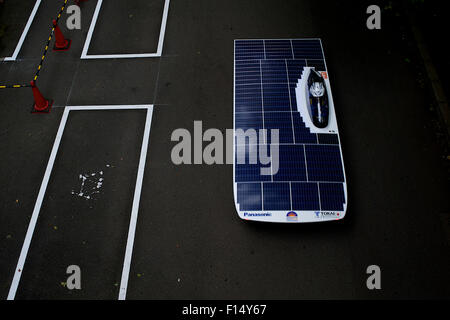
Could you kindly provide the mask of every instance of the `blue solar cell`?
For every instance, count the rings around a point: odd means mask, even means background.
[[[293,143],[293,135],[291,113],[289,112],[264,112],[264,125],[265,129],[269,130],[274,129],[279,129],[279,139],[278,143]],[[272,142],[270,131],[267,134],[267,144]]]
[[[264,203],[263,208],[265,210],[284,210],[289,211],[291,206],[290,203],[290,190],[289,183],[263,183],[263,199]]]
[[[320,194],[321,208],[323,210],[341,211],[344,210],[345,196],[343,183],[319,183]]]
[[[287,83],[288,81],[287,73],[286,64],[284,60],[261,60],[261,66],[263,79],[263,83]]]
[[[261,84],[261,75],[260,60],[247,60],[245,61],[235,61],[235,85]]]
[[[295,127],[294,131],[295,133],[295,143],[297,144],[312,143],[312,144],[316,143],[316,135],[315,133],[311,133],[309,128],[304,127],[304,128],[299,127]]]
[[[320,210],[319,197],[319,191],[317,183],[291,183],[292,197],[292,210]]]
[[[237,203],[239,203],[241,210],[255,210],[259,211],[262,210],[262,188],[261,183],[237,183]]]
[[[241,129],[245,131],[245,130],[250,129],[254,129],[257,131],[261,129],[263,129],[263,120],[262,113],[255,112],[253,113],[236,113],[235,118],[235,129]]]
[[[292,40],[292,44],[294,53],[294,58],[297,59],[324,59],[322,52],[322,50],[320,40]]]
[[[264,45],[263,40],[235,40],[235,60],[245,60],[260,59],[264,59]]]
[[[304,145],[280,145],[279,148],[278,171],[277,173],[273,172],[273,181],[307,181],[306,172],[304,152]]]
[[[267,181],[271,181],[271,176],[269,175],[262,175],[261,172],[261,168],[267,166],[263,166],[259,164],[235,164],[235,182],[254,182]]]
[[[258,162],[258,155],[259,157],[258,151],[259,146],[257,143],[253,144],[254,143],[250,141],[246,140],[245,144],[243,141],[244,139],[240,140],[238,137],[236,140],[236,145],[237,145],[236,149],[235,158],[236,164],[257,164]],[[258,142],[256,140],[253,142]],[[263,146],[267,146],[265,145],[263,144]]]
[[[319,181],[344,182],[344,178],[341,157],[339,146],[325,145],[305,145],[308,175],[309,181]]]
[[[263,108],[264,112],[277,111],[291,111],[288,87],[287,83],[283,84],[263,84]]]
[[[262,103],[261,84],[255,85],[236,85],[235,90],[235,112],[239,113],[240,112],[262,112]]]
[[[306,65],[306,60],[286,60],[288,71],[289,78],[289,82],[295,86],[290,86],[294,88],[295,88],[296,85],[301,76],[303,69]]]
[[[270,163],[266,165],[262,164],[260,160],[259,153],[259,148],[262,147],[267,148],[267,145],[258,146],[260,145],[251,145],[247,142],[246,144],[239,144],[238,140],[236,144],[235,161],[235,176],[236,182],[248,182],[267,181],[271,181],[271,175],[263,174],[260,168],[270,168]]]
[[[292,114],[294,130],[295,142],[297,144],[313,144],[317,143],[317,138],[315,133],[311,133],[309,128],[306,127],[301,116],[299,112],[293,112]]]
[[[290,40],[265,40],[264,45],[265,43],[265,49],[266,59],[293,59],[293,53]]]
[[[289,85],[290,97],[291,103],[291,107],[292,111],[296,111],[298,110],[296,96],[295,87],[296,89],[296,84],[290,83]]]

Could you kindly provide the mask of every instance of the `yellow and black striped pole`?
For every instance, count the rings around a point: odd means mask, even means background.
[[[38,66],[33,78],[33,81],[37,81],[38,78],[41,70],[42,70],[44,60],[48,51],[49,47],[55,31],[55,27],[53,23],[53,22],[54,21],[58,22],[61,17],[64,10],[67,4],[68,0],[64,0],[64,2],[60,9],[57,16],[52,22],[52,27],[48,38],[47,39],[45,47]],[[33,87],[29,84],[13,84],[11,85],[0,85],[0,89],[9,89],[16,88]]]
[[[5,89],[16,88],[31,87],[31,85],[27,84],[16,84],[12,85],[0,85],[0,89]]]

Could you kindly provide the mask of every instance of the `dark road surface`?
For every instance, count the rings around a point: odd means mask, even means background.
[[[84,2],[82,6],[82,30],[62,31],[73,40],[72,48],[66,53],[50,52],[38,82],[41,92],[55,100],[54,109],[47,115],[31,114],[32,97],[30,88],[0,90],[0,98],[0,299],[7,296],[63,111],[65,105],[155,104],[126,299],[367,299],[450,298],[450,240],[445,227],[450,215],[448,178],[427,112],[429,93],[420,86],[388,24],[380,30],[370,31],[365,27],[367,2],[356,5],[329,1],[207,0],[171,0],[162,58],[90,60],[79,59],[97,1]],[[339,126],[348,187],[348,209],[345,219],[339,222],[288,225],[249,223],[239,218],[234,207],[232,165],[173,165],[170,155],[175,143],[169,140],[174,129],[185,128],[192,132],[194,120],[203,120],[203,128],[233,129],[233,40],[241,38],[322,38]],[[16,299],[117,299],[145,116],[137,111],[81,112],[67,124],[16,295]],[[149,23],[149,29],[136,27],[146,16],[136,10],[145,0],[132,0],[137,3],[126,7],[113,6],[104,12],[116,18],[105,19],[100,15],[91,44],[93,54],[153,52],[160,32]],[[0,62],[0,83],[31,79],[49,30],[48,20],[58,11],[61,1],[49,0],[38,12],[16,62]],[[95,201],[78,199],[72,193],[81,172],[97,171],[107,163],[117,166],[106,172],[104,188]],[[69,264],[79,265],[82,273],[82,289],[70,291],[63,285],[67,278],[66,269]],[[381,267],[381,290],[368,290],[366,269],[370,264]],[[25,24],[27,17],[17,8],[5,6],[17,23]],[[120,21],[125,34],[127,47],[115,42],[119,28],[115,21]],[[0,56],[10,55],[18,35],[1,47]],[[144,7],[162,9],[161,1]]]

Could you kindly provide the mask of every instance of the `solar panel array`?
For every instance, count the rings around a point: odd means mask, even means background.
[[[235,179],[237,195],[236,201],[242,211],[280,210],[323,210],[342,211],[346,200],[344,190],[345,177],[344,175],[338,134],[330,133],[312,133],[306,126],[297,108],[295,89],[305,66],[314,67],[319,71],[327,71],[321,44],[319,39],[290,39],[286,40],[235,40],[235,85],[234,90],[235,130],[259,129],[279,129],[279,171],[274,175],[261,175],[260,168],[268,166],[259,163],[250,165],[248,158],[250,150],[257,146],[244,145],[247,162],[240,165],[235,157]],[[258,141],[258,146],[265,147],[271,143],[270,134],[265,141]],[[240,146],[236,143],[235,147],[236,155]]]

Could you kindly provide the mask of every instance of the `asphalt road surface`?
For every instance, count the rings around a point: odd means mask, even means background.
[[[161,57],[121,59],[80,59],[97,1],[82,2],[82,30],[69,30],[61,23],[62,32],[73,41],[69,52],[48,52],[38,83],[42,94],[55,100],[50,114],[30,114],[33,100],[30,88],[0,90],[0,298],[6,299],[13,281],[15,270],[65,106],[154,104],[154,107],[126,299],[365,299],[450,298],[450,267],[448,221],[450,212],[448,179],[427,111],[430,93],[417,82],[414,69],[407,63],[400,45],[386,23],[381,30],[368,30],[365,25],[367,3],[350,4],[328,1],[214,0],[171,0]],[[337,113],[348,185],[348,210],[345,219],[339,222],[294,225],[253,223],[241,220],[234,209],[232,165],[174,165],[171,160],[171,133],[179,127],[193,132],[194,120],[203,120],[203,128],[233,128],[233,40],[241,38],[322,38]],[[71,111],[55,161],[15,298],[20,299],[118,299],[146,113],[142,110],[116,110],[112,111]],[[164,1],[131,0],[119,5],[119,0],[103,3],[87,54],[151,53],[156,51]],[[41,3],[16,61],[0,63],[0,84],[31,80],[48,36],[51,19],[58,13],[62,0],[48,0]],[[1,13],[8,25],[24,27],[35,1],[6,1]],[[21,34],[10,27],[2,41],[0,56],[10,56]],[[79,195],[83,175],[97,173],[90,187],[102,182],[101,188],[88,199]],[[81,270],[81,290],[68,290],[66,267],[77,264]],[[366,268],[377,264],[381,270],[381,290],[368,290]]]

